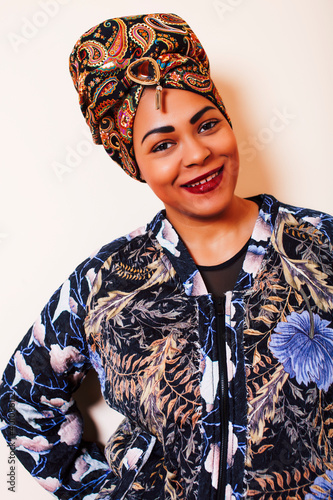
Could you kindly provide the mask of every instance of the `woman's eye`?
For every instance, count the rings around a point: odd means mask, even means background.
[[[165,141],[158,144],[152,148],[152,152],[156,152],[163,151],[171,147],[172,144],[169,142]]]
[[[201,125],[199,129],[199,132],[203,131],[204,132],[213,128],[214,128],[217,123],[218,123],[217,120],[209,120]]]

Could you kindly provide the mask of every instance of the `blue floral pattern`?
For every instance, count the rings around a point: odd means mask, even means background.
[[[326,471],[325,475],[319,477],[315,479],[314,483],[311,487],[311,493],[305,496],[305,500],[333,500],[333,469]]]
[[[313,325],[311,325],[311,317],[308,311],[304,311],[300,314],[293,312],[286,318],[286,322],[279,322],[274,331],[278,333],[272,334],[269,346],[274,355],[284,366],[285,371],[289,373],[291,377],[295,377],[299,384],[303,383],[307,386],[311,381],[315,382],[319,389],[328,390],[333,378],[333,329],[327,327],[331,322],[321,319],[318,314],[313,314]]]
[[[265,247],[265,255],[256,275],[253,287],[245,300],[245,315],[244,346],[246,357],[249,412],[246,480],[247,484],[247,498],[259,500],[292,498],[303,500],[310,491],[320,491],[314,485],[318,477],[326,479],[325,472],[328,464],[333,464],[332,419],[333,378],[333,289],[332,244],[329,238],[332,233],[332,219],[325,214],[280,204],[278,212],[266,213],[263,219],[272,229],[269,248]]]

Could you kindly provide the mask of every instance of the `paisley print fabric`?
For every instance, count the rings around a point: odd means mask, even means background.
[[[50,300],[15,352],[4,374],[0,390],[1,425],[4,436],[21,461],[41,485],[60,499],[155,499],[212,500],[250,498],[255,500],[332,499],[333,469],[333,323],[332,319],[333,291],[332,249],[333,219],[326,214],[282,204],[269,195],[262,195],[260,211],[235,288],[225,295],[223,333],[219,328],[216,306],[183,243],[161,211],[149,225],[107,245],[80,265]],[[124,415],[124,420],[102,451],[93,444],[81,441],[82,420],[71,396],[91,367],[97,371],[106,402]],[[222,391],[221,367],[225,369],[227,392]],[[227,397],[227,414],[220,415]],[[218,347],[222,340],[224,347],[223,359]]]
[[[142,57],[151,57],[157,62],[161,73],[160,85],[164,88],[175,88],[199,93],[213,102],[231,123],[220,96],[210,77],[208,58],[199,40],[185,21],[175,14],[150,14],[110,19],[87,31],[77,42],[70,56],[70,72],[77,91],[82,112],[90,128],[95,142],[103,145],[110,157],[115,161],[131,176],[143,182],[135,158],[132,141],[134,117],[144,86],[133,82],[126,74],[129,65]]]

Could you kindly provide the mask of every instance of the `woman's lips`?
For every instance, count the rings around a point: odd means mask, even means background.
[[[180,187],[185,189],[189,192],[195,194],[203,194],[213,190],[220,184],[222,180],[223,170],[223,166],[204,177],[204,176],[199,177],[195,179],[190,183],[185,184]]]

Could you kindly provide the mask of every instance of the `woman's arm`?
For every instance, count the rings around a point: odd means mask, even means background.
[[[92,282],[107,253],[106,249],[79,266],[66,282],[57,290],[43,310],[40,316],[21,342],[6,368],[0,388],[0,416],[2,420],[2,431],[11,448],[23,464],[42,486],[60,498],[94,498],[104,485],[110,486],[112,480],[111,473],[104,456],[95,443],[83,442],[81,438],[83,427],[82,419],[72,396],[91,366],[88,349],[84,333],[84,320],[86,313],[86,302],[90,292]]]

